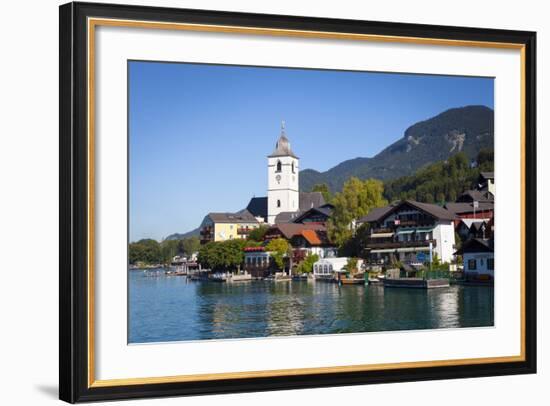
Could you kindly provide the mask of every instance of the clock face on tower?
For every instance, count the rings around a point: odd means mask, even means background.
[[[279,184],[280,183],[281,177],[281,175],[276,175],[276,180]]]

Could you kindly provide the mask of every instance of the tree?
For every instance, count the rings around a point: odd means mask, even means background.
[[[349,257],[345,266],[344,265],[344,269],[352,275],[356,274],[358,271],[358,266],[357,268],[358,263],[358,259],[354,257]]]
[[[480,171],[489,171],[489,172],[494,170],[494,150],[492,149],[481,149],[478,154],[477,157],[477,163]]]
[[[467,156],[462,152],[453,155],[446,161],[437,162],[420,169],[410,176],[401,177],[387,182],[384,186],[384,197],[391,201],[402,199],[412,199],[422,202],[443,204],[456,201],[457,197],[465,191],[476,187],[480,171],[493,171],[494,153],[490,150],[481,150],[478,155],[478,164],[477,168],[471,168]]]
[[[313,192],[321,192],[326,203],[332,202],[331,201],[333,196],[327,184],[325,183],[321,183],[323,184],[317,184],[313,186],[312,191]]]
[[[161,262],[161,252],[160,245],[157,240],[149,239],[143,239],[136,242],[129,244],[129,262],[132,264],[142,263],[147,264],[155,264]]]
[[[199,250],[197,261],[202,265],[200,266],[214,270],[223,270],[225,271],[238,270],[244,261],[244,254],[243,250],[246,245],[246,241],[241,239],[235,239],[218,242],[210,242],[202,246]]]
[[[246,241],[241,239],[235,239],[222,242],[221,244],[223,251],[223,264],[226,269],[240,269],[240,267],[244,261],[244,249],[246,245]]]
[[[368,223],[364,223],[356,229],[354,235],[349,239],[345,241],[343,245],[339,248],[338,252],[340,256],[349,257],[356,257],[365,258],[365,253],[364,249],[370,236],[370,226]]]
[[[262,242],[266,233],[269,228],[267,225],[260,225],[260,226],[252,230],[248,235],[248,240],[260,242]]]
[[[441,265],[441,261],[437,253],[434,252],[432,255],[432,266],[436,267]]]
[[[284,270],[284,259],[288,252],[290,248],[289,243],[285,239],[281,238],[277,238],[272,240],[267,244],[266,249],[270,254],[279,270]]]
[[[353,222],[369,213],[373,208],[380,207],[387,205],[387,201],[383,197],[383,184],[380,180],[369,179],[362,181],[355,177],[351,177],[344,185],[342,191],[334,196],[332,203],[335,206],[327,225],[327,229],[331,242],[340,247],[353,236]]]
[[[197,260],[202,267],[206,268],[215,269],[218,265],[217,257],[216,252],[218,243],[214,242],[210,242],[200,247],[197,258]]]
[[[306,258],[298,265],[296,270],[298,274],[309,273],[313,271],[313,264],[319,260],[319,256],[316,254],[308,254]]]
[[[200,245],[200,241],[198,237],[194,236],[186,238],[184,238],[178,241],[178,252],[182,253],[186,256],[189,257],[193,255],[195,253],[199,251]]]
[[[179,241],[177,240],[165,240],[161,242],[160,246],[161,256],[161,260],[163,263],[167,263],[171,262],[172,258],[178,253],[178,245]]]

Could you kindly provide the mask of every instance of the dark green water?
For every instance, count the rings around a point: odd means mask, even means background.
[[[297,335],[447,328],[492,326],[494,322],[494,296],[492,287],[452,286],[448,288],[427,290],[417,289],[384,288],[379,286],[343,286],[327,283],[253,281],[233,284],[189,281],[184,277],[146,277],[142,271],[129,271],[129,342],[134,343]]]

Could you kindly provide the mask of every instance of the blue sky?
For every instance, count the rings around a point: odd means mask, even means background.
[[[294,151],[300,158],[301,170],[308,168],[324,171],[347,159],[372,156],[401,137],[410,125],[429,118],[449,108],[478,104],[494,107],[493,79],[483,78],[270,68],[130,61],[129,65],[130,241],[146,238],[161,239],[174,232],[185,232],[197,227],[208,212],[223,211],[236,211],[244,208],[252,196],[265,196],[267,186],[266,157],[273,149],[280,132],[281,119],[286,122],[286,132]]]

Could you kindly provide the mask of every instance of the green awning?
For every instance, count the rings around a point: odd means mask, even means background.
[[[400,229],[396,231],[396,234],[411,234],[415,232],[417,233],[424,232],[428,232],[433,231],[434,227],[417,227],[419,228],[407,229]]]
[[[397,230],[396,234],[402,235],[403,234],[411,234],[415,232],[417,230],[413,229],[399,229],[401,230]]]

